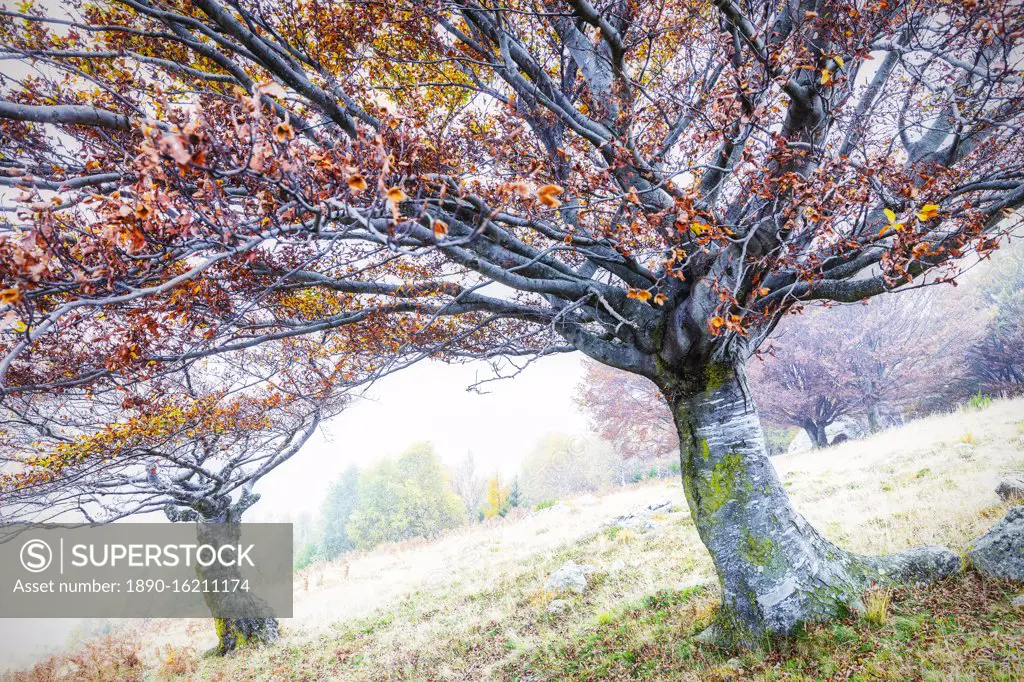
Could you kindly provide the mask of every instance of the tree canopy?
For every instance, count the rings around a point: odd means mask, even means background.
[[[355,542],[348,534],[347,525],[358,502],[359,471],[353,464],[345,470],[339,479],[332,483],[321,506],[319,527],[320,537],[319,547],[324,559],[332,560],[355,547]]]
[[[206,362],[269,345],[309,366],[327,392],[360,385],[421,359],[528,358],[577,350],[602,363],[650,378],[669,404],[680,442],[683,480],[694,521],[717,566],[723,589],[722,618],[714,630],[747,645],[854,604],[869,579],[916,580],[954,571],[955,555],[942,549],[874,559],[844,552],[814,531],[793,509],[764,452],[763,434],[746,386],[744,363],[790,309],[813,302],[853,303],[907,285],[949,281],[972,256],[989,254],[1018,224],[1024,189],[1023,15],[1013,0],[844,3],[827,0],[599,1],[326,4],[296,0],[59,2],[44,6],[30,1],[0,12],[0,57],[19,66],[0,75],[0,183],[15,189],[17,205],[0,228],[0,390],[5,398],[68,391],[86,395],[184,373]],[[751,563],[748,543],[772,547],[772,571]]]
[[[0,241],[5,325],[0,372],[4,392],[136,378],[271,340],[307,338],[348,376],[386,371],[426,354],[481,357],[578,349],[604,362],[671,383],[667,376],[747,338],[757,342],[794,303],[812,300],[853,301],[891,289],[927,272],[937,281],[953,273],[941,267],[972,251],[989,252],[1024,196],[1021,162],[1020,14],[1004,3],[885,3],[859,8],[829,3],[566,2],[542,11],[531,5],[450,2],[337,8],[311,3],[170,3],[127,0],[101,5],[23,5],[3,12],[0,36],[4,57],[29,67],[4,76],[0,88],[3,182],[19,194]]]

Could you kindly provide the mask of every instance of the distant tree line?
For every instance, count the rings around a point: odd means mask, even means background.
[[[679,463],[675,457],[632,459],[621,456],[609,443],[587,436],[550,433],[540,439],[522,463],[520,470],[510,477],[481,473],[475,458],[470,452],[453,466],[445,466],[431,444],[423,442],[412,445],[396,459],[385,460],[367,468],[349,467],[331,484],[316,516],[308,512],[281,520],[291,521],[295,529],[295,565],[298,570],[319,561],[333,560],[355,549],[369,549],[386,543],[433,536],[458,526],[504,517],[518,509],[543,508],[567,497],[603,490],[648,479],[679,476]]]

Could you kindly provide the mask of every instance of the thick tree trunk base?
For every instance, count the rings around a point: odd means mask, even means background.
[[[215,618],[214,622],[218,638],[218,645],[207,652],[207,656],[224,656],[236,650],[275,642],[280,637],[278,620],[270,618],[251,618],[235,619]]]
[[[773,637],[792,635],[803,624],[841,618],[863,610],[862,596],[873,586],[894,586],[912,584],[926,584],[959,573],[963,565],[958,555],[950,549],[942,547],[922,547],[887,556],[864,556],[842,550],[822,540],[830,548],[805,565],[788,569],[786,577],[767,593],[731,594],[727,597],[723,586],[723,601],[712,624],[696,638],[700,641],[725,648],[764,648]]]
[[[257,595],[246,591],[226,592],[203,592],[203,597],[214,616],[214,622],[218,640],[217,646],[207,652],[207,656],[222,656],[241,649],[273,643],[279,639],[279,624],[272,609]],[[241,537],[241,526],[237,519],[232,523],[228,516],[197,524],[197,537],[201,543],[217,548],[238,544]],[[214,584],[233,580],[237,585],[244,577],[237,566],[213,563],[210,567],[196,566],[198,578]],[[224,617],[217,614],[227,614],[246,617]]]
[[[760,648],[772,637],[792,634],[802,623],[843,616],[862,607],[862,594],[874,583],[885,585],[936,580],[961,570],[959,556],[946,548],[928,547],[884,557],[867,557],[848,552],[827,541],[793,508],[766,452],[761,427],[740,367],[709,366],[703,390],[679,396],[669,395],[680,436],[682,475],[686,496],[696,527],[715,564],[722,589],[722,605],[712,626],[701,638],[727,647]]]

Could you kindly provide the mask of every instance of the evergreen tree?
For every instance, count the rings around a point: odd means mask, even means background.
[[[519,481],[519,477],[516,476],[509,488],[506,505],[508,509],[518,508],[524,505],[525,501]]]
[[[320,548],[322,557],[329,560],[354,548],[355,544],[348,534],[346,527],[357,504],[359,476],[358,470],[354,465],[347,468],[340,478],[332,484],[322,505],[320,517]]]

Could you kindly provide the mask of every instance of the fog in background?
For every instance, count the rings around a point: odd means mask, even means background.
[[[482,361],[456,366],[430,360],[381,380],[340,415],[326,422],[317,435],[301,452],[258,483],[255,489],[264,497],[247,513],[246,520],[252,523],[285,513],[296,514],[307,511],[315,514],[331,483],[352,463],[362,467],[388,457],[395,457],[415,441],[430,441],[445,464],[451,467],[472,451],[479,471],[486,476],[496,472],[510,478],[542,435],[554,431],[573,433],[586,431],[586,420],[575,403],[576,386],[583,373],[581,354],[575,353],[539,359],[514,378],[486,383],[478,387],[482,394],[465,390],[475,382],[493,375],[490,366]]]

